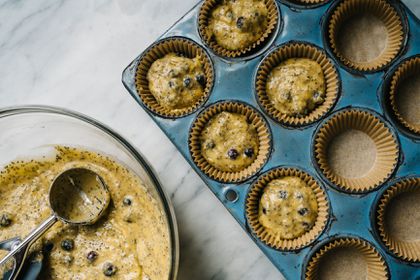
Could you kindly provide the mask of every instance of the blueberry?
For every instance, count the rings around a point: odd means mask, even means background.
[[[43,251],[48,253],[51,252],[54,247],[54,245],[51,241],[47,241],[44,245],[43,247]]]
[[[191,78],[187,77],[188,78],[185,78],[183,82],[184,86],[188,88],[191,84],[192,80],[191,82]]]
[[[306,208],[302,208],[298,210],[299,215],[304,216],[310,211]]]
[[[204,75],[203,74],[199,74],[195,76],[196,81],[202,86],[204,87],[206,83],[206,80]]]
[[[233,160],[235,160],[239,155],[238,151],[237,150],[232,148],[233,149],[228,150],[228,154],[227,152],[229,158]]]
[[[105,276],[110,277],[116,274],[117,270],[117,267],[112,264],[113,263],[107,262],[103,265],[102,269]]]
[[[287,191],[281,190],[279,192],[279,197],[282,199],[286,199],[288,195]]]
[[[250,158],[254,155],[254,150],[251,146],[250,148],[246,148],[244,152],[245,155]]]
[[[62,249],[66,251],[70,251],[73,250],[74,246],[74,241],[70,239],[64,239],[61,243],[61,245]]]
[[[93,262],[98,257],[98,253],[95,251],[91,251],[87,254],[87,258],[89,262]]]
[[[242,28],[244,24],[244,16],[243,18],[242,16],[238,18],[236,22],[237,27],[240,29],[242,29]]]
[[[309,230],[310,225],[306,222],[303,222],[302,224],[305,229],[305,230]]]
[[[10,226],[12,222],[12,218],[10,214],[8,213],[2,213],[0,216],[0,226],[2,227],[6,227]]]
[[[123,202],[124,205],[126,206],[130,206],[132,204],[132,200],[129,196],[125,196],[127,197],[124,197]]]

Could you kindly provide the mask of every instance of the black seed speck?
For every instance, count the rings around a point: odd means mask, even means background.
[[[302,208],[298,210],[299,215],[303,216],[307,214],[309,211],[307,208]]]
[[[254,150],[251,146],[250,148],[246,148],[244,152],[245,155],[250,158],[254,155]]]
[[[239,155],[238,151],[237,150],[232,148],[233,149],[228,150],[228,154],[227,152],[229,158],[233,160],[235,160]]]
[[[303,195],[300,193],[296,193],[295,196],[297,199],[303,199]]]
[[[187,77],[188,78],[185,78],[183,82],[185,87],[189,87],[191,84],[191,78]]]
[[[51,241],[47,241],[44,245],[43,247],[43,251],[47,253],[51,252],[54,247],[54,245]]]
[[[240,29],[242,29],[242,28],[244,24],[244,17],[239,17],[236,22],[237,27]]]
[[[74,241],[70,239],[64,239],[61,243],[61,245],[62,249],[66,251],[70,251],[73,250],[74,246]]]
[[[288,195],[287,191],[281,190],[279,192],[279,197],[282,199],[286,199]]]
[[[206,142],[205,147],[207,149],[212,149],[216,146],[215,145],[214,141],[210,140]]]
[[[266,208],[263,207],[262,210],[263,214],[267,214],[267,212]]]
[[[117,270],[117,267],[112,264],[113,263],[107,262],[103,265],[102,269],[105,276],[110,277],[116,274]]]
[[[307,222],[303,222],[302,224],[306,231],[307,230],[308,230],[310,226]]]
[[[87,258],[89,262],[93,262],[98,257],[98,253],[95,251],[91,251],[87,254]]]
[[[169,87],[172,88],[175,86],[174,82],[173,81],[169,81],[168,84]]]

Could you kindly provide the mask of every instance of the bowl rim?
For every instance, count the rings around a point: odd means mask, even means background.
[[[168,280],[169,279],[177,279],[179,263],[179,237],[178,226],[173,205],[171,201],[163,189],[159,179],[147,159],[128,141],[121,135],[113,129],[97,120],[82,113],[64,108],[55,106],[45,105],[18,105],[16,106],[12,106],[0,108],[0,119],[3,118],[15,115],[20,115],[30,113],[47,113],[65,116],[79,120],[92,126],[100,130],[112,138],[130,153],[141,166],[149,177],[153,184],[161,199],[168,222],[170,231],[171,253],[171,268]]]

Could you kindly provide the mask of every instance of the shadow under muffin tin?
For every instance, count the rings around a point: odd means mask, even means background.
[[[397,279],[417,279],[420,275],[420,263],[415,261],[407,261],[393,253],[382,241],[377,224],[377,210],[380,198],[384,191],[408,177],[420,177],[420,135],[407,130],[390,110],[389,91],[391,79],[398,66],[406,60],[420,54],[420,21],[400,1],[386,0],[397,13],[403,25],[404,34],[400,51],[385,67],[372,71],[359,71],[344,64],[331,48],[328,37],[328,29],[330,18],[336,7],[344,1],[324,1],[320,3],[308,4],[285,0],[277,2],[279,13],[278,25],[271,38],[263,43],[261,47],[245,56],[230,59],[218,56],[203,41],[200,35],[198,25],[198,16],[202,2],[200,2],[160,37],[157,42],[174,37],[188,38],[201,46],[211,59],[214,67],[214,85],[207,100],[196,110],[185,116],[172,118],[162,117],[147,108],[140,98],[135,84],[136,70],[143,54],[139,55],[123,72],[122,82],[132,96],[160,127],[207,185],[234,217],[241,226],[287,279],[305,279],[306,270],[311,259],[322,246],[337,239],[355,239],[372,246],[385,261],[388,278]],[[340,82],[337,100],[330,110],[319,119],[309,124],[298,126],[288,126],[281,124],[261,107],[255,87],[258,68],[263,59],[276,49],[291,43],[306,43],[315,46],[325,53],[337,70]],[[246,216],[246,200],[250,189],[259,178],[271,170],[278,167],[295,168],[308,174],[318,181],[326,193],[329,205],[329,218],[323,231],[312,241],[304,247],[294,250],[276,250],[260,240],[252,231]],[[226,183],[210,178],[195,164],[189,149],[189,137],[192,125],[198,116],[213,104],[225,101],[246,104],[259,113],[268,125],[271,133],[271,153],[262,168],[242,182]],[[379,185],[360,191],[340,187],[325,174],[317,161],[315,149],[315,140],[319,131],[331,118],[345,111],[363,112],[378,120],[386,129],[396,148],[395,163],[382,180],[378,180]]]

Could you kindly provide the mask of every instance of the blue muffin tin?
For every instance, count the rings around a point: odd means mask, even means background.
[[[404,178],[420,175],[420,137],[406,130],[394,117],[388,108],[385,93],[391,76],[400,63],[420,53],[420,22],[405,5],[398,1],[388,0],[402,16],[406,36],[402,50],[394,60],[386,68],[373,72],[363,73],[350,69],[342,64],[333,54],[326,41],[326,29],[328,16],[332,9],[341,1],[326,1],[326,3],[309,6],[299,5],[284,1],[277,1],[280,14],[278,28],[271,40],[257,52],[247,57],[231,59],[223,58],[213,53],[200,38],[197,21],[201,1],[159,38],[185,37],[199,44],[209,55],[213,63],[215,75],[214,86],[207,101],[196,111],[186,116],[172,119],[163,118],[152,112],[144,105],[137,92],[135,84],[135,75],[141,54],[123,71],[122,82],[132,96],[165,133],[211,190],[225,206],[251,238],[283,274],[288,279],[304,279],[306,266],[311,255],[328,241],[341,237],[357,237],[370,242],[385,259],[391,279],[420,279],[420,263],[406,262],[396,257],[382,243],[376,230],[375,221],[376,206],[380,196],[387,187]],[[281,125],[266,114],[257,101],[255,90],[255,77],[258,66],[265,56],[277,47],[291,41],[298,41],[310,43],[326,51],[337,69],[341,80],[341,87],[337,102],[326,116],[312,124],[298,128],[286,127]],[[345,108],[359,108],[372,112],[384,122],[395,136],[400,147],[399,161],[390,179],[374,190],[363,194],[350,194],[336,188],[325,178],[317,167],[313,158],[313,142],[316,131],[330,116]],[[317,239],[304,248],[294,251],[281,251],[273,249],[262,242],[250,231],[245,214],[245,201],[251,185],[262,174],[274,168],[286,166],[298,168],[312,175],[324,188],[329,199],[330,207],[330,218],[325,229]],[[257,174],[240,183],[227,184],[216,181],[205,175],[193,162],[189,149],[188,142],[190,128],[197,115],[215,102],[236,100],[251,105],[265,118],[272,132],[272,152],[267,162]]]

